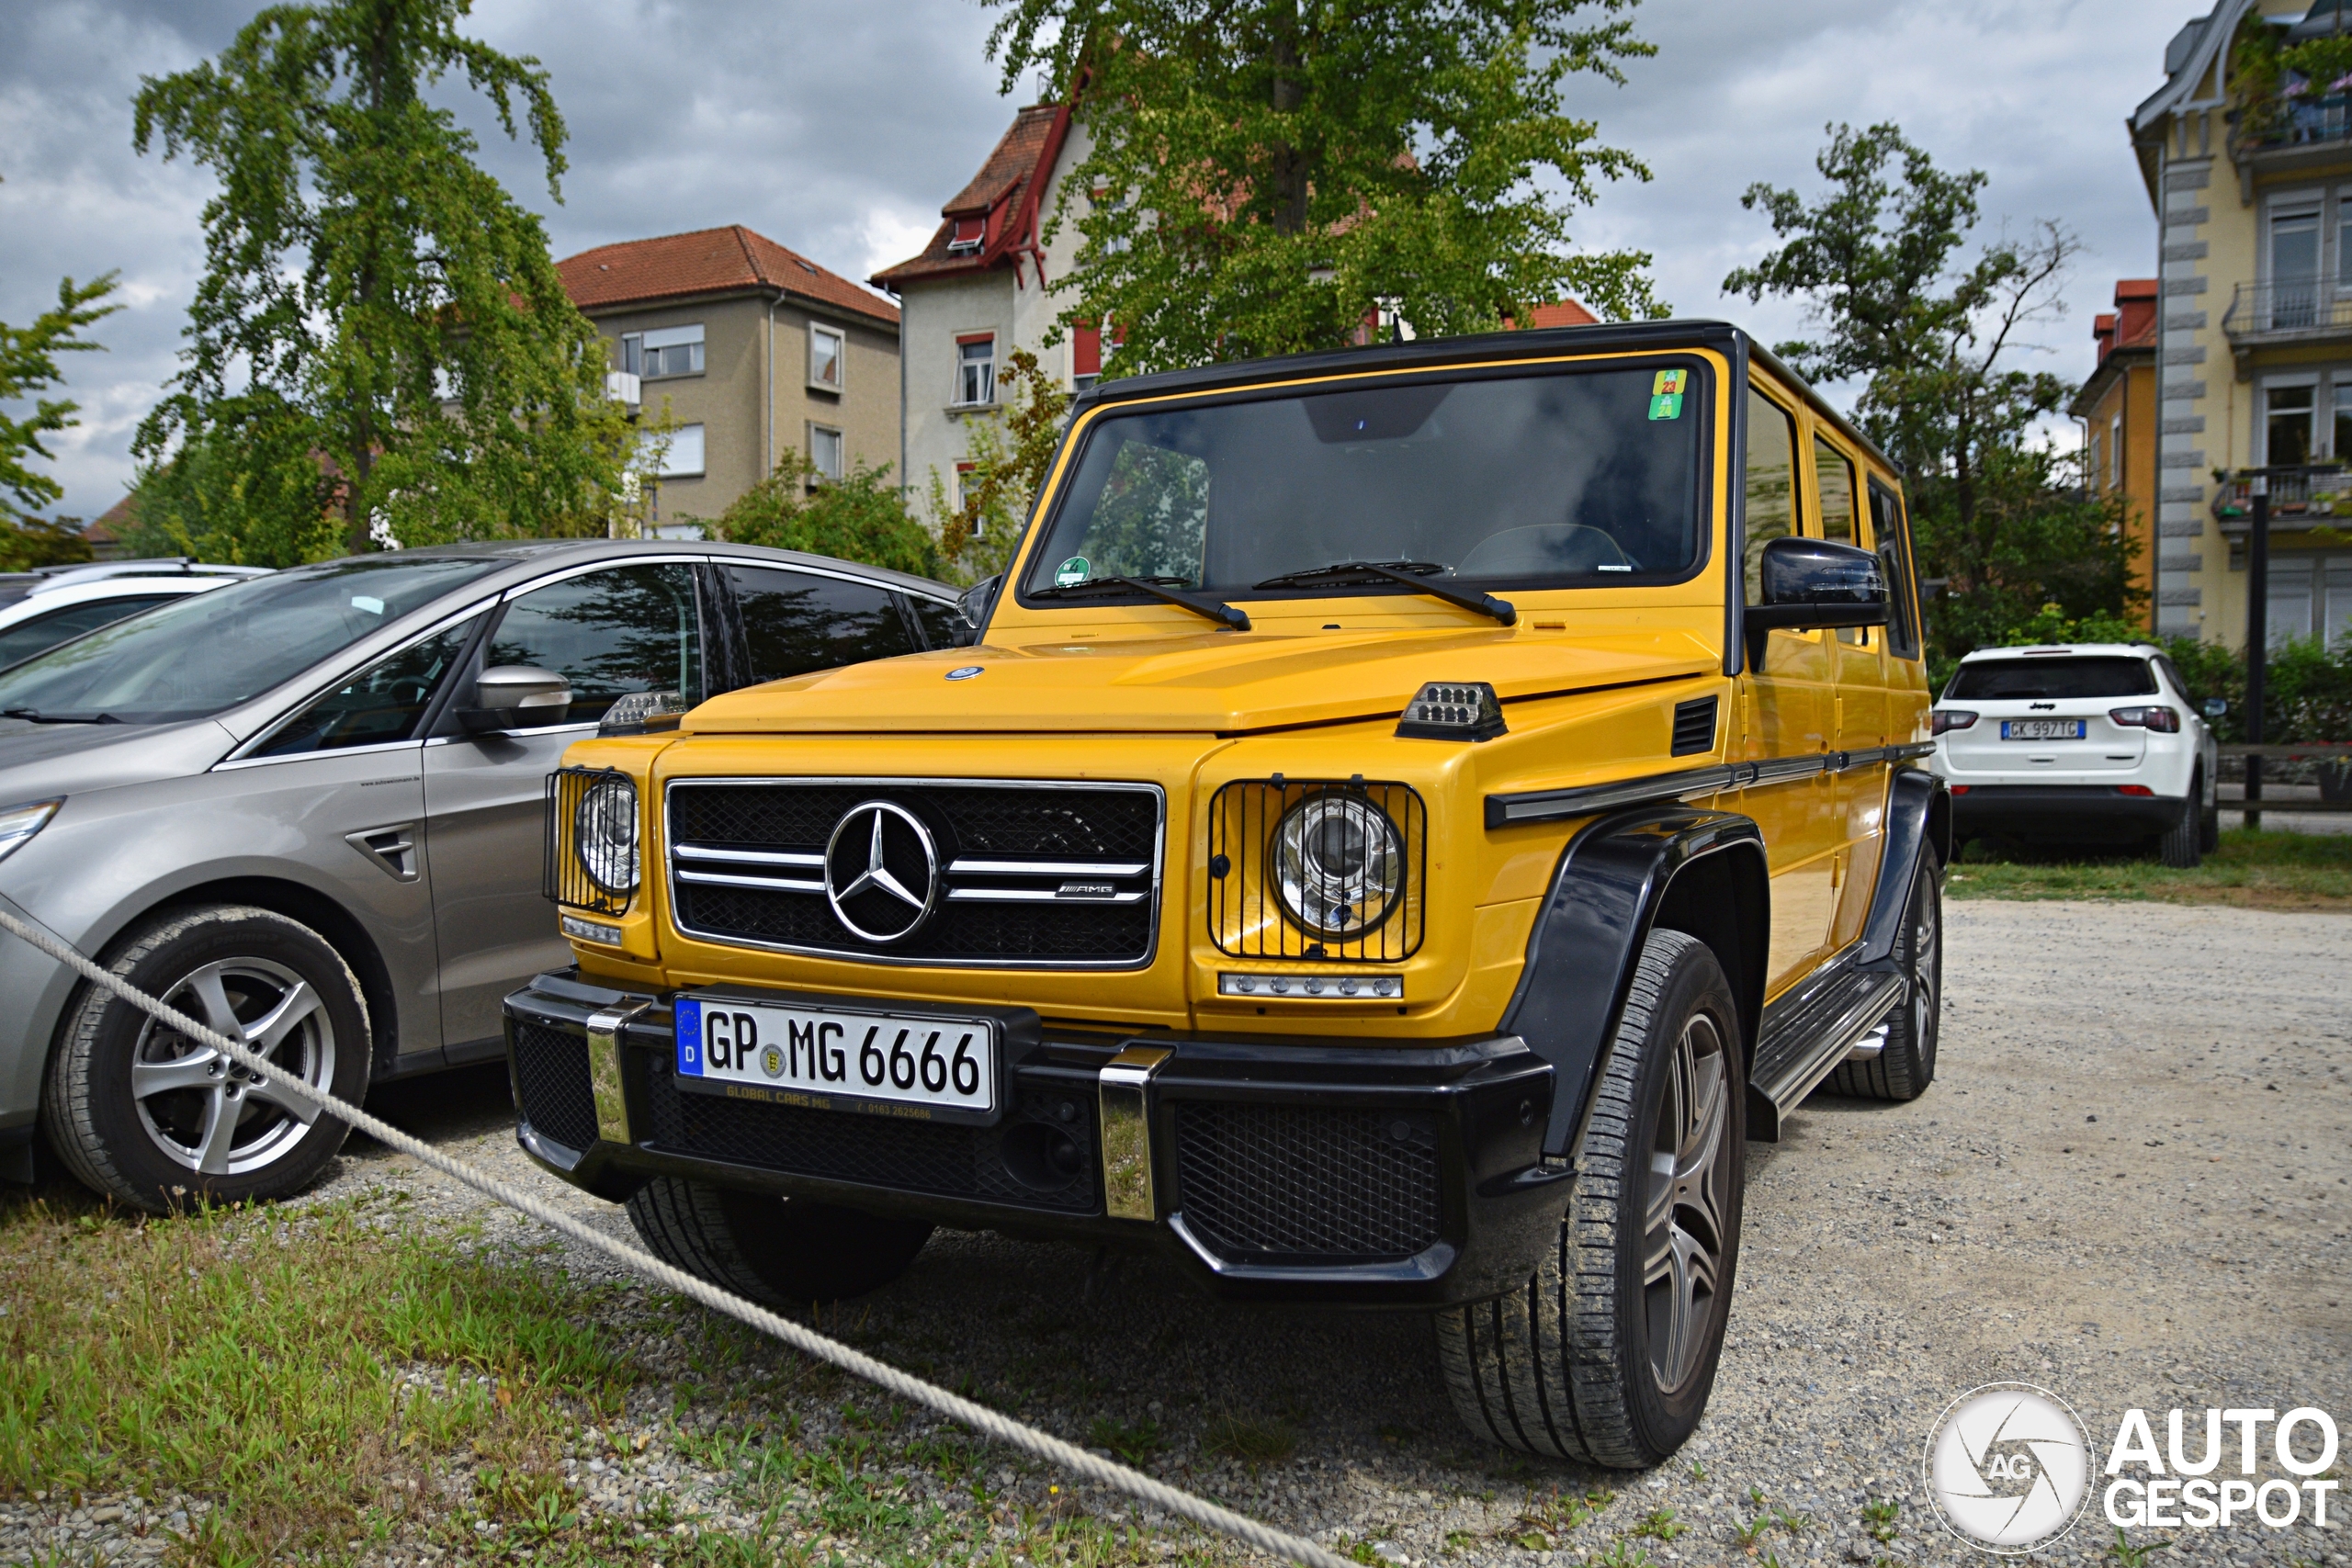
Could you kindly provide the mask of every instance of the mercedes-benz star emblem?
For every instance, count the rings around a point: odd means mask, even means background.
[[[937,852],[931,832],[914,814],[891,801],[875,800],[855,805],[839,819],[827,846],[824,882],[828,899],[840,922],[855,936],[876,943],[893,942],[912,933],[930,914],[938,896]]]

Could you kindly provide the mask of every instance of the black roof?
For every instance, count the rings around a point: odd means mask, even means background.
[[[1755,359],[1802,396],[1813,412],[1898,475],[1902,468],[1785,365],[1735,324],[1708,319],[1669,321],[1594,324],[1377,344],[1362,347],[1227,362],[1100,382],[1076,398],[1073,413],[1108,403],[1287,379],[1305,379],[1332,374],[1437,369],[1464,360],[1554,356],[1563,353],[1652,352],[1697,347],[1713,348],[1736,362]]]

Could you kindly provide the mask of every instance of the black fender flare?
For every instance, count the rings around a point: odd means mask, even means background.
[[[1753,818],[1699,807],[1641,807],[1599,818],[1579,830],[1566,846],[1531,931],[1520,981],[1504,1015],[1503,1027],[1555,1068],[1555,1097],[1544,1147],[1547,1156],[1565,1156],[1580,1142],[1589,1100],[1619,1023],[1638,957],[1677,878],[1702,863],[1713,862],[1745,880],[1753,896],[1729,916],[1741,923],[1756,957],[1731,976],[1740,1005],[1744,1048],[1752,1051],[1761,1002],[1765,942],[1769,938],[1769,879],[1763,835]]]
[[[1859,964],[1876,964],[1891,962],[1921,855],[1932,851],[1939,865],[1950,864],[1951,847],[1951,809],[1946,781],[1921,768],[1907,767],[1893,770],[1883,829],[1880,870],[1863,928]]]

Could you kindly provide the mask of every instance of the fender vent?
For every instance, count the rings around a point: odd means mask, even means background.
[[[1674,711],[1670,754],[1676,756],[1711,752],[1715,749],[1715,734],[1719,697],[1711,694],[1676,704]]]

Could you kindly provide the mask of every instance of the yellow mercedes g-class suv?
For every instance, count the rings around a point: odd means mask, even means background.
[[[1815,1087],[1907,1100],[1933,1076],[1948,804],[1931,773],[1917,602],[1897,469],[1736,327],[1667,321],[1425,341],[1123,379],[1082,394],[1008,572],[967,599],[968,645],[778,681],[576,744],[549,784],[549,886],[577,963],[511,997],[504,1009],[525,1148],[554,1173],[618,1201],[661,1255],[756,1298],[792,1304],[873,1290],[907,1267],[936,1225],[1160,1251],[1227,1299],[1432,1311],[1452,1398],[1479,1435],[1527,1450],[1621,1467],[1657,1462],[1693,1430],[1712,1386],[1735,1278],[1746,1140],[1768,1137]]]

